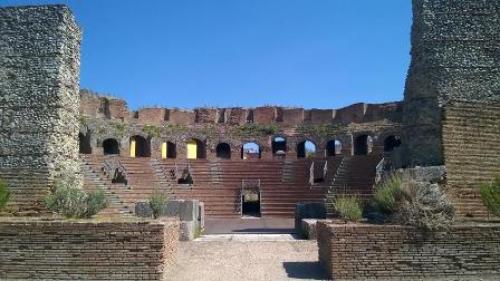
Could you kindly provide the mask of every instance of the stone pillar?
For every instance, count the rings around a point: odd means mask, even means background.
[[[0,9],[0,176],[6,183],[12,194],[10,206],[19,211],[36,211],[45,209],[41,203],[42,199],[56,180],[64,175],[75,176],[75,185],[80,188],[82,183],[79,171],[78,148],[78,138],[80,42],[81,34],[72,14],[68,8],[62,5],[10,7]]]
[[[451,1],[433,0],[413,0],[412,59],[407,78],[404,99],[404,132],[402,141],[404,148],[405,161],[408,166],[423,165],[443,165],[442,124],[444,107],[452,100],[479,101],[498,100],[500,91],[499,47],[499,29],[500,6],[498,0],[484,0],[480,1],[460,0]]]

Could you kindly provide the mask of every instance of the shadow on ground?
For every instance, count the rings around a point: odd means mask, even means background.
[[[329,280],[326,274],[323,270],[318,262],[283,262],[283,266],[289,278],[299,279],[316,280]]]

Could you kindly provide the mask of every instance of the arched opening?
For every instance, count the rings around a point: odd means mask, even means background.
[[[216,148],[216,154],[217,158],[226,159],[230,159],[231,157],[231,148],[229,144],[225,143],[219,143]]]
[[[370,153],[371,153],[372,142],[373,142],[371,137],[367,135],[361,135],[357,137],[356,136],[354,143],[354,155],[366,155]]]
[[[176,158],[176,146],[174,143],[170,142],[163,142],[161,148],[161,153],[162,159],[171,158]]]
[[[394,150],[394,148],[398,147],[401,145],[401,141],[400,138],[392,135],[390,136],[388,136],[384,141],[384,151],[386,152],[390,152]]]
[[[333,157],[333,156],[342,154],[342,145],[341,141],[337,140],[331,140],[327,142],[325,151],[326,157]]]
[[[82,154],[91,154],[92,152],[92,150],[90,142],[90,133],[88,133],[85,135],[81,133],[80,132],[78,136],[79,140],[79,153]]]
[[[316,146],[313,142],[309,140],[307,140],[300,142],[297,146],[297,157],[300,158],[307,158],[314,157],[314,156],[316,152]]]
[[[120,153],[119,149],[119,145],[117,140],[112,138],[108,138],[110,139],[105,139],[102,144],[103,150],[104,155],[117,155]]]
[[[136,135],[137,136],[132,136],[130,139],[130,156],[133,157],[150,157],[151,155],[150,144],[148,140],[142,136]]]
[[[187,159],[202,159],[206,158],[206,151],[205,144],[201,141],[197,139],[193,139],[187,142],[187,150],[186,148],[187,154]]]
[[[287,147],[286,139],[283,137],[277,136],[279,137],[274,137],[272,141],[272,152],[274,156],[283,157],[286,155]]]
[[[257,159],[261,158],[261,150],[259,145],[253,142],[251,142],[243,144],[241,151],[241,158],[244,159]]]
[[[172,142],[168,141],[166,144],[167,151],[166,152],[166,158],[168,158],[175,159],[177,154],[176,148],[176,144]]]

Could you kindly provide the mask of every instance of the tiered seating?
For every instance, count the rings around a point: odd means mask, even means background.
[[[351,191],[357,193],[370,191],[374,179],[375,167],[381,157],[359,156],[347,157],[342,166],[342,171],[336,172],[342,161],[342,157],[327,158],[328,167],[326,177],[322,182],[311,185],[308,180],[312,161],[321,167],[325,164],[325,159],[304,159],[270,160],[257,159],[247,160],[182,160],[120,157],[114,156],[84,156],[85,165],[89,169],[83,169],[86,177],[85,184],[87,189],[92,189],[98,186],[106,189],[109,194],[119,199],[113,204],[115,209],[110,209],[121,213],[133,211],[134,203],[147,200],[155,190],[171,192],[173,197],[181,199],[196,199],[205,203],[205,215],[215,217],[239,217],[241,213],[241,193],[242,181],[260,181],[260,203],[262,216],[280,216],[293,217],[296,203],[301,202],[323,202],[335,175],[337,176],[335,183],[337,187],[347,185]],[[111,183],[111,178],[105,176],[103,171],[104,161],[117,161],[124,168],[128,184]],[[178,180],[187,166],[193,180],[193,184],[179,184]]]
[[[329,194],[334,195],[342,194],[349,195],[355,195],[364,198],[371,196],[373,192],[373,187],[375,180],[376,172],[376,168],[383,156],[376,154],[371,155],[345,156],[334,178]]]
[[[120,200],[111,200],[110,211],[118,209],[120,213],[133,213],[135,202],[147,201],[155,191],[164,191],[169,192],[169,190],[165,185],[158,177],[150,162],[151,158],[136,158],[112,156],[106,156],[86,155],[84,158],[85,164],[90,167],[90,171],[84,172],[85,177],[86,189],[93,189],[92,182],[95,182],[96,175],[100,178],[107,193],[114,197],[118,197]],[[121,183],[112,183],[112,177],[106,176],[103,170],[104,162],[114,157],[124,167],[127,180],[127,184]]]
[[[221,176],[218,162],[210,162],[206,160],[184,160],[178,161],[166,159],[168,160],[157,160],[160,167],[166,173],[173,192],[173,197],[181,199],[195,199],[204,202],[205,206],[205,213],[207,216],[230,217],[239,216],[239,185],[232,185],[219,182]],[[178,178],[183,169],[189,165],[190,167],[191,175],[193,179],[193,185],[182,184],[178,184],[176,179],[170,178],[173,170]],[[214,173],[218,173],[214,177]]]

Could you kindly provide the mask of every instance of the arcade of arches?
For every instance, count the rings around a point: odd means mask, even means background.
[[[152,140],[139,135],[135,135],[129,138],[129,157],[151,157],[153,153],[151,147]],[[205,159],[208,157],[206,143],[198,139],[191,139],[185,143],[186,155],[186,159]],[[367,155],[372,153],[374,145],[373,137],[366,134],[353,137],[352,155]],[[295,152],[297,158],[304,158],[319,157],[318,152],[320,148],[316,143],[308,139],[306,139],[297,143]],[[260,145],[254,142],[246,142],[241,146],[240,155],[240,159],[258,159],[262,157],[262,149]],[[281,136],[272,137],[271,148],[272,156],[280,158],[288,156],[288,147],[286,138]],[[324,144],[324,157],[330,157],[345,154],[343,143],[337,139],[331,139]],[[158,156],[164,159],[173,159],[177,158],[177,143],[170,141],[166,141],[160,143],[160,150]],[[114,138],[107,138],[102,141],[102,150],[104,155],[120,155],[120,144],[118,140]],[[382,147],[384,152],[390,152],[401,146],[401,140],[399,136],[393,135],[388,135],[379,146]],[[218,159],[232,159],[232,149],[229,143],[221,142],[216,145],[214,156]],[[92,150],[90,132],[86,135],[79,133],[79,150],[81,154],[92,154]]]

